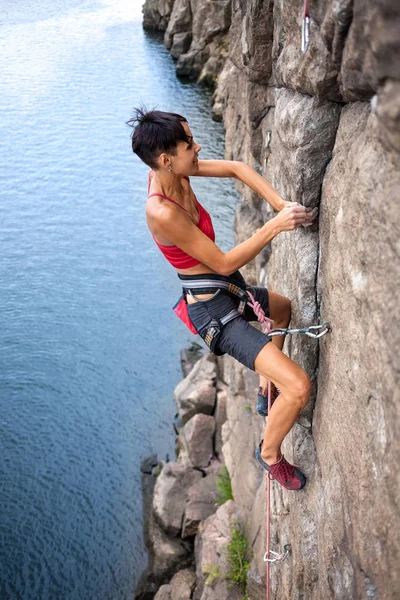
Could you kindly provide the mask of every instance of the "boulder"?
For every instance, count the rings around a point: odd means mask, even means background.
[[[189,51],[179,57],[176,68],[177,74],[187,76],[193,78],[198,78],[201,74],[205,66],[205,71],[202,76],[203,82],[207,77],[210,82],[217,77],[223,66],[226,55],[227,56],[225,39],[225,35],[230,26],[231,18],[231,0],[220,0],[217,2],[192,2],[192,24],[191,29],[193,37]],[[207,61],[211,62],[206,66]],[[218,60],[221,55],[222,60]]]
[[[170,583],[171,591],[171,600],[191,600],[196,581],[196,574],[194,569],[184,569],[175,574]]]
[[[144,458],[141,462],[141,472],[145,474],[152,474],[153,470],[153,468],[157,466],[158,465],[157,454],[153,454],[149,456]]]
[[[263,478],[262,470],[254,458],[255,449],[261,440],[265,422],[255,411],[254,406],[256,402],[257,386],[257,377],[236,361],[230,357],[225,357],[225,370],[227,378],[232,381],[232,387],[228,388],[227,399],[227,420],[222,428],[223,452],[225,463],[230,475],[233,495],[235,502],[244,514],[250,514],[254,503],[254,498]]]
[[[172,45],[170,51],[171,55],[175,58],[178,59],[180,55],[185,53],[189,49],[192,39],[192,35],[190,31],[186,32],[176,33],[173,37]]]
[[[182,432],[183,442],[189,459],[193,467],[202,468],[207,467],[213,454],[213,437],[215,429],[215,419],[211,416],[200,414],[196,414],[185,426]]]
[[[231,539],[231,525],[239,519],[239,512],[234,502],[229,500],[217,510],[215,514],[207,518],[196,537],[195,546],[197,584],[194,595],[194,600],[241,600],[242,594],[239,588],[227,580],[226,576],[229,571],[229,567],[227,559],[226,548]]]
[[[216,391],[215,384],[217,375],[215,355],[210,354],[206,354],[195,365],[187,377],[179,383],[174,392],[174,396],[179,415],[183,423],[187,423],[196,413],[203,413],[209,415],[213,413],[216,399]]]
[[[154,598],[154,600],[191,600],[196,580],[196,575],[194,569],[183,569],[175,574],[170,583],[161,587]]]
[[[331,100],[340,101],[342,97],[340,92],[338,79],[345,40],[352,20],[352,0],[343,0],[339,3],[327,1],[315,4],[310,7],[310,37],[308,49],[302,53],[301,44],[302,8],[294,3],[274,3],[274,38],[272,54],[273,60],[272,80],[275,85]]]
[[[164,44],[168,49],[172,47],[174,34],[185,33],[192,30],[192,13],[190,4],[190,0],[175,0],[166,31],[164,37]]]
[[[352,13],[352,19],[344,47],[339,78],[341,91],[345,101],[369,100],[377,90],[380,83],[388,79],[400,80],[400,4],[391,0],[355,0],[351,3]]]
[[[271,75],[272,65],[273,17],[273,8],[274,4],[272,0],[263,1],[257,0],[232,0],[232,22],[230,30],[230,59],[237,67],[245,71],[247,78],[258,83],[267,83]]]
[[[206,477],[195,483],[189,488],[188,492],[182,531],[182,538],[193,536],[197,533],[200,521],[203,521],[217,510],[217,506],[215,501],[217,486],[217,477],[220,465],[218,464],[216,468],[210,469]]]
[[[155,517],[165,532],[172,536],[178,536],[182,529],[182,522],[189,488],[196,482],[202,479],[202,474],[198,471],[180,464],[174,462],[170,462],[165,465],[157,479],[154,491],[153,502],[153,509]]]
[[[204,356],[205,352],[203,346],[196,342],[194,342],[188,347],[180,350],[180,360],[183,377],[187,377],[192,370],[197,361]]]
[[[193,561],[193,545],[190,543],[179,538],[172,538],[167,536],[158,523],[152,513],[149,524],[149,565],[142,577],[135,596],[138,600],[144,598],[149,598],[148,594],[152,593],[152,598],[161,585],[166,584],[177,571],[189,567]]]
[[[174,0],[146,0],[142,8],[143,14],[143,29],[153,29],[161,31],[165,31],[171,16]]]
[[[171,600],[171,586],[168,584],[161,586],[158,591],[154,598],[154,600]]]

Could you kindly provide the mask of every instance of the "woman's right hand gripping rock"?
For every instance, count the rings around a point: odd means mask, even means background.
[[[294,230],[301,226],[307,227],[311,225],[318,215],[318,208],[311,209],[297,203],[287,203],[287,204],[273,220],[274,220],[280,231],[289,231]]]

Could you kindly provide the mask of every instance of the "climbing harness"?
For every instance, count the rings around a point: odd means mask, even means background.
[[[203,339],[212,352],[217,355],[222,355],[217,346],[218,339],[222,331],[222,327],[235,318],[243,314],[249,298],[247,290],[240,285],[238,281],[221,275],[216,278],[209,276],[199,279],[182,280],[182,288],[183,294],[174,308],[174,312],[189,326],[182,314],[178,314],[176,307],[179,306],[182,312],[186,308],[186,316],[190,324],[190,319],[187,313],[186,295],[190,296],[198,302],[207,302],[218,295],[219,293],[224,292],[239,298],[239,304],[237,308],[230,311],[220,319],[211,319],[207,324],[207,329]],[[196,298],[195,293],[200,294],[214,293],[212,297],[205,299]]]
[[[322,337],[330,330],[329,322],[298,329],[279,328],[273,329],[271,320],[267,318],[259,302],[257,302],[251,292],[234,279],[220,275],[213,277],[209,275],[198,279],[182,279],[182,288],[183,294],[173,308],[178,317],[186,324],[193,333],[198,333],[191,322],[188,313],[185,295],[188,295],[199,302],[208,302],[220,293],[224,292],[239,298],[239,304],[237,308],[230,311],[220,319],[211,319],[207,324],[207,329],[203,339],[212,352],[217,355],[221,355],[218,349],[217,344],[223,326],[238,316],[242,315],[247,305],[252,309],[259,322],[264,325],[266,333],[271,337],[285,335],[303,334],[316,339]],[[195,294],[213,294],[210,298],[204,299],[197,298]]]
[[[302,23],[302,36],[301,47],[303,54],[307,49],[309,44],[310,34],[310,27],[309,4],[309,0],[304,0],[303,20]]]
[[[256,315],[258,320],[263,326],[266,333],[271,336],[277,335],[294,334],[304,334],[315,339],[317,339],[327,334],[331,329],[330,324],[326,322],[320,325],[316,325],[305,328],[297,329],[285,329],[283,328],[273,329],[273,321],[267,317],[259,303],[255,301],[250,292],[247,292],[252,301],[251,305]],[[290,544],[286,544],[281,554],[272,551],[270,547],[271,531],[271,480],[268,475],[267,482],[267,549],[264,555],[264,561],[266,564],[266,600],[270,600],[270,564],[285,560],[291,550]],[[272,398],[271,382],[268,380],[268,414],[270,413]]]

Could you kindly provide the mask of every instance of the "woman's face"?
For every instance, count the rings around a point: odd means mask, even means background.
[[[198,161],[198,155],[202,147],[194,141],[192,133],[187,123],[182,123],[186,134],[188,137],[188,142],[180,141],[177,146],[177,150],[176,155],[170,155],[169,157],[172,170],[176,175],[187,176],[196,174],[199,168]]]

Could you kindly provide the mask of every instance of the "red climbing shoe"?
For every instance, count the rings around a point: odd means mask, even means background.
[[[262,460],[261,452],[263,441],[262,441],[256,450],[255,454],[258,461],[265,470],[267,470],[270,479],[274,479],[284,487],[289,490],[297,490],[303,488],[306,483],[306,478],[296,466],[287,462],[283,455],[280,460],[276,463],[269,465]]]

